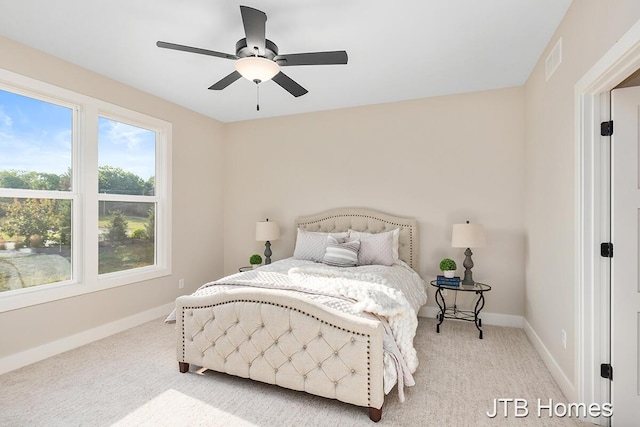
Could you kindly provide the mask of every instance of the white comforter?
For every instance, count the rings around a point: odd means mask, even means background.
[[[386,395],[397,383],[400,400],[404,401],[403,385],[411,386],[415,384],[412,375],[419,364],[413,343],[417,326],[417,312],[427,299],[425,283],[418,274],[401,261],[390,267],[376,265],[355,267],[333,267],[309,261],[305,261],[289,258],[250,271],[234,274],[204,285],[197,290],[193,295],[206,295],[223,291],[239,286],[250,286],[266,288],[283,289],[304,294],[308,298],[349,314],[383,320],[386,332],[384,342],[384,390]],[[166,321],[172,320],[173,312]]]

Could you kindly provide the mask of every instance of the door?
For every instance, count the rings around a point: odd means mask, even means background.
[[[611,96],[611,116],[615,126],[611,140],[611,238],[614,250],[611,265],[611,364],[613,368],[613,380],[611,384],[611,398],[613,409],[612,426],[626,426],[637,425],[640,414],[640,348],[640,278],[639,274],[640,212],[640,86],[613,90]]]

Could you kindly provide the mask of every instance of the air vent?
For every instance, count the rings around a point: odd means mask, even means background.
[[[556,43],[553,48],[546,60],[546,81],[548,81],[556,70],[560,64],[562,60],[562,37]]]

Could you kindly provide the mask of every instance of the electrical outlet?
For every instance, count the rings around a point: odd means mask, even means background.
[[[183,289],[184,287],[184,279],[179,279],[178,286],[179,289]]]
[[[561,330],[562,344],[563,347],[566,351],[567,345],[567,335],[565,330]]]

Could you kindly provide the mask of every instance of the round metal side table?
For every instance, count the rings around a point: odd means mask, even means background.
[[[437,316],[438,322],[436,329],[437,333],[440,333],[440,326],[446,318],[475,322],[474,323],[479,332],[479,339],[483,339],[482,322],[479,315],[485,303],[484,293],[491,290],[491,285],[476,282],[472,285],[464,285],[456,286],[448,284],[438,284],[436,280],[432,280],[430,284],[437,288],[435,296],[436,302],[440,310]],[[442,293],[445,290],[450,290],[456,292],[456,300],[457,298],[457,292],[475,292],[478,296],[473,310],[462,310],[457,308],[456,302],[454,302],[453,307],[447,307],[445,299]]]

